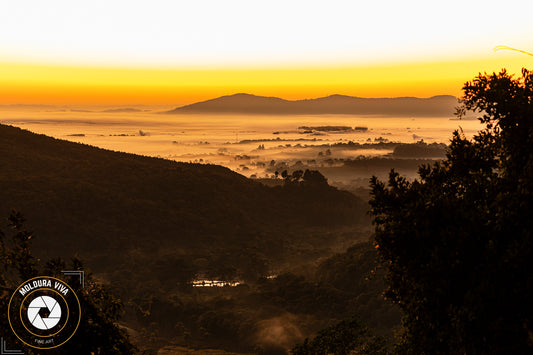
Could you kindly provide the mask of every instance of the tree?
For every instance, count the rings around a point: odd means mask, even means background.
[[[300,182],[300,180],[302,177],[304,172],[301,170],[295,170],[297,171],[293,171],[292,175],[290,177],[290,181],[293,182]]]
[[[485,128],[470,140],[458,131],[454,132],[445,160],[432,166],[420,166],[418,179],[410,182],[391,170],[387,186],[375,177],[371,179],[372,197],[370,203],[376,228],[375,235],[376,248],[387,270],[388,297],[399,305],[403,312],[405,333],[398,347],[399,353],[428,354],[482,354],[497,353],[506,354],[531,353],[533,349],[533,276],[533,217],[533,73],[523,68],[521,77],[515,78],[504,70],[497,74],[480,74],[472,81],[464,84],[462,104],[457,110],[460,117],[468,111],[479,113]]]
[[[304,173],[302,178],[304,182],[311,185],[320,186],[327,186],[327,180],[319,171],[306,169]]]
[[[136,349],[130,342],[125,332],[115,324],[122,314],[123,306],[121,301],[113,296],[108,288],[95,282],[91,274],[86,271],[85,276],[84,288],[80,285],[79,278],[70,282],[79,299],[82,311],[82,316],[80,324],[76,332],[70,340],[60,347],[55,349],[54,354],[133,354]],[[7,310],[10,294],[22,282],[36,276],[43,275],[66,279],[61,270],[83,270],[82,262],[77,258],[73,258],[69,266],[60,258],[52,259],[41,265],[40,261],[32,255],[31,248],[32,233],[24,228],[24,218],[20,212],[12,211],[8,218],[7,226],[12,231],[6,234],[0,228],[0,287],[4,293],[0,297],[0,309]],[[0,332],[13,349],[15,344],[21,344],[12,333],[6,317],[0,317]],[[35,354],[34,350],[27,348],[23,351],[28,354]]]
[[[364,325],[356,318],[342,321],[335,325],[327,328],[320,331],[313,340],[305,339],[303,343],[294,347],[291,352],[294,355],[322,355],[333,354],[338,355],[359,354],[378,355],[387,353],[385,343],[385,338],[372,335],[368,328]]]

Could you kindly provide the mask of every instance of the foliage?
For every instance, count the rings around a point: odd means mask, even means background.
[[[382,287],[370,287],[363,293],[353,287],[345,290],[314,277],[315,261],[331,254],[331,247],[353,239],[355,230],[367,236],[366,204],[349,193],[329,186],[321,174],[303,169],[297,182],[270,188],[218,166],[187,164],[109,151],[49,138],[12,127],[0,125],[0,211],[13,207],[21,208],[39,235],[33,244],[33,254],[45,260],[52,256],[80,255],[98,275],[108,281],[126,305],[123,320],[128,327],[137,331],[134,340],[153,350],[170,343],[193,347],[214,347],[237,351],[253,351],[256,345],[265,349],[287,349],[305,336],[360,310],[363,320],[389,318],[380,295]],[[246,285],[221,288],[194,288],[190,286],[191,279],[204,278],[245,280]],[[257,335],[262,329],[295,329],[292,336],[279,343],[274,335],[259,341]],[[114,302],[105,298],[94,308],[108,320],[114,317]],[[285,272],[290,266],[296,274],[305,268],[305,277],[289,275],[257,282],[258,277]],[[83,338],[97,339],[98,331],[79,332]],[[286,315],[290,320],[280,328],[274,322]],[[332,273],[327,266],[320,269],[326,274]],[[357,272],[365,273],[366,261]],[[95,316],[94,322],[101,325],[103,321]],[[342,270],[342,260],[334,266]],[[376,303],[383,312],[375,312]],[[364,226],[355,228],[360,220]]]
[[[345,318],[347,314],[355,314],[377,334],[392,337],[392,330],[401,323],[398,309],[384,300],[382,296],[384,285],[381,277],[372,277],[376,262],[376,251],[370,243],[364,242],[355,245],[344,252],[325,259],[318,267],[314,276],[312,267],[307,267],[308,275],[304,276],[293,273],[284,273],[271,278],[263,278],[255,282],[235,287],[197,287],[168,294],[161,293],[158,297],[152,296],[133,301],[140,306],[138,313],[139,321],[144,324],[154,324],[152,329],[158,336],[171,338],[173,343],[197,347],[214,347],[234,351],[268,353],[283,353],[306,337]],[[330,276],[339,273],[339,277],[330,279]]]
[[[375,242],[382,260],[387,269],[388,297],[400,306],[404,314],[405,335],[398,348],[399,352],[418,354],[481,353],[531,353],[533,344],[533,305],[531,301],[533,294],[533,260],[532,215],[533,209],[533,73],[524,69],[520,78],[514,78],[503,69],[499,74],[480,74],[471,82],[465,83],[462,105],[458,110],[459,116],[470,110],[481,113],[480,121],[487,126],[469,141],[459,132],[455,131],[445,160],[432,166],[424,165],[419,170],[419,180],[409,182],[394,171],[390,173],[388,186],[373,176],[371,205],[376,227]]]
[[[395,147],[393,153],[394,157],[404,157],[402,158],[411,157],[433,157],[444,158],[446,151],[446,145],[442,143],[434,143],[428,144],[421,140],[417,142],[412,144],[400,144]]]
[[[116,324],[122,313],[123,307],[121,301],[113,296],[107,288],[95,282],[90,273],[85,273],[84,287],[80,286],[79,278],[70,282],[79,298],[82,311],[82,319],[77,331],[69,341],[54,351],[59,354],[132,354],[136,348],[130,343],[126,334]],[[13,211],[8,218],[8,227],[12,230],[7,235],[0,229],[0,286],[4,292],[0,298],[1,309],[6,309],[10,294],[22,281],[41,275],[51,276],[64,279],[61,270],[83,270],[83,266],[79,258],[74,258],[68,267],[61,258],[51,259],[41,267],[41,262],[32,255],[30,242],[33,238],[33,234],[24,228],[24,218],[19,212]],[[19,343],[17,339],[13,336],[6,317],[0,317],[0,332],[10,345]],[[35,353],[30,349],[26,349],[25,353]]]
[[[293,348],[291,352],[294,355],[322,355],[333,354],[338,355],[359,354],[378,355],[387,353],[384,338],[372,335],[368,328],[361,323],[356,317],[351,319],[342,321],[335,325],[320,331],[312,340],[306,339],[303,343]]]
[[[281,175],[284,180],[286,184],[297,184],[302,183],[305,185],[315,186],[315,187],[319,186],[328,187],[327,180],[319,171],[306,169],[305,172],[302,170],[295,170],[289,175],[287,170],[282,171]]]
[[[161,251],[166,254],[169,249],[181,249],[186,254],[200,249],[210,253],[215,249],[227,249],[237,244],[241,247],[237,256],[247,247],[258,249],[258,237],[281,240],[289,225],[294,230],[310,227],[353,226],[364,217],[366,207],[363,201],[330,186],[310,183],[287,187],[270,188],[220,166],[204,164],[189,164],[105,150],[34,134],[14,127],[0,125],[0,215],[14,208],[23,212],[42,236],[35,242],[35,251],[41,256],[66,256],[78,253],[98,271],[116,268],[116,259],[125,255],[124,251],[138,248],[157,255]],[[310,182],[320,181],[320,176],[312,174],[308,176]],[[332,201],[326,205],[322,201]]]

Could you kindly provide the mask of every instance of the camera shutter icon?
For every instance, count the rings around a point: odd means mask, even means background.
[[[49,296],[39,296],[30,302],[29,307],[28,305],[27,315],[30,322],[35,328],[42,330],[50,330],[60,322],[61,318],[61,307],[57,301],[53,298]]]

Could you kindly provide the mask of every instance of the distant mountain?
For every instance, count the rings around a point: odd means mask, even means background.
[[[364,98],[339,95],[333,95],[321,98],[291,101],[273,97],[265,97],[241,93],[233,95],[225,96],[176,108],[164,113],[171,114],[202,113],[219,114],[233,113],[240,114],[354,114],[408,116],[452,116],[455,108],[458,104],[457,98],[449,95],[444,95],[427,98],[404,97],[392,98]]]
[[[217,249],[252,258],[257,254],[280,253],[290,234],[310,238],[303,231],[308,228],[354,225],[363,218],[366,208],[358,198],[327,185],[315,186],[300,185],[270,188],[220,166],[180,163],[167,160],[110,151],[35,134],[13,127],[0,124],[0,221],[4,220],[12,208],[21,210],[36,235],[35,242],[37,254],[70,256],[75,253],[94,261],[93,266],[114,265],[136,250],[145,256],[172,253],[206,256]]]

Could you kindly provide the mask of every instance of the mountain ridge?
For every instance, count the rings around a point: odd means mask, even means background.
[[[355,225],[364,215],[364,203],[352,195],[329,186],[292,186],[270,188],[221,166],[175,162],[168,160],[112,151],[37,134],[18,128],[0,124],[0,222],[13,208],[22,212],[38,236],[35,241],[36,250],[51,256],[79,254],[83,257],[102,257],[102,264],[113,263],[113,258],[124,254],[127,250],[142,249],[155,253],[167,250],[181,250],[191,254],[194,250],[215,249],[239,249],[254,248],[268,239],[273,245],[284,242],[288,226],[297,231],[307,226],[321,227]]]
[[[163,112],[165,114],[183,114],[200,113],[223,114],[231,113],[236,114],[354,114],[381,115],[410,116],[452,116],[458,101],[456,97],[449,95],[438,95],[427,98],[408,97],[378,98],[366,98],[337,94],[318,98],[298,100],[288,100],[276,97],[261,96],[244,93],[227,95],[187,105]]]

